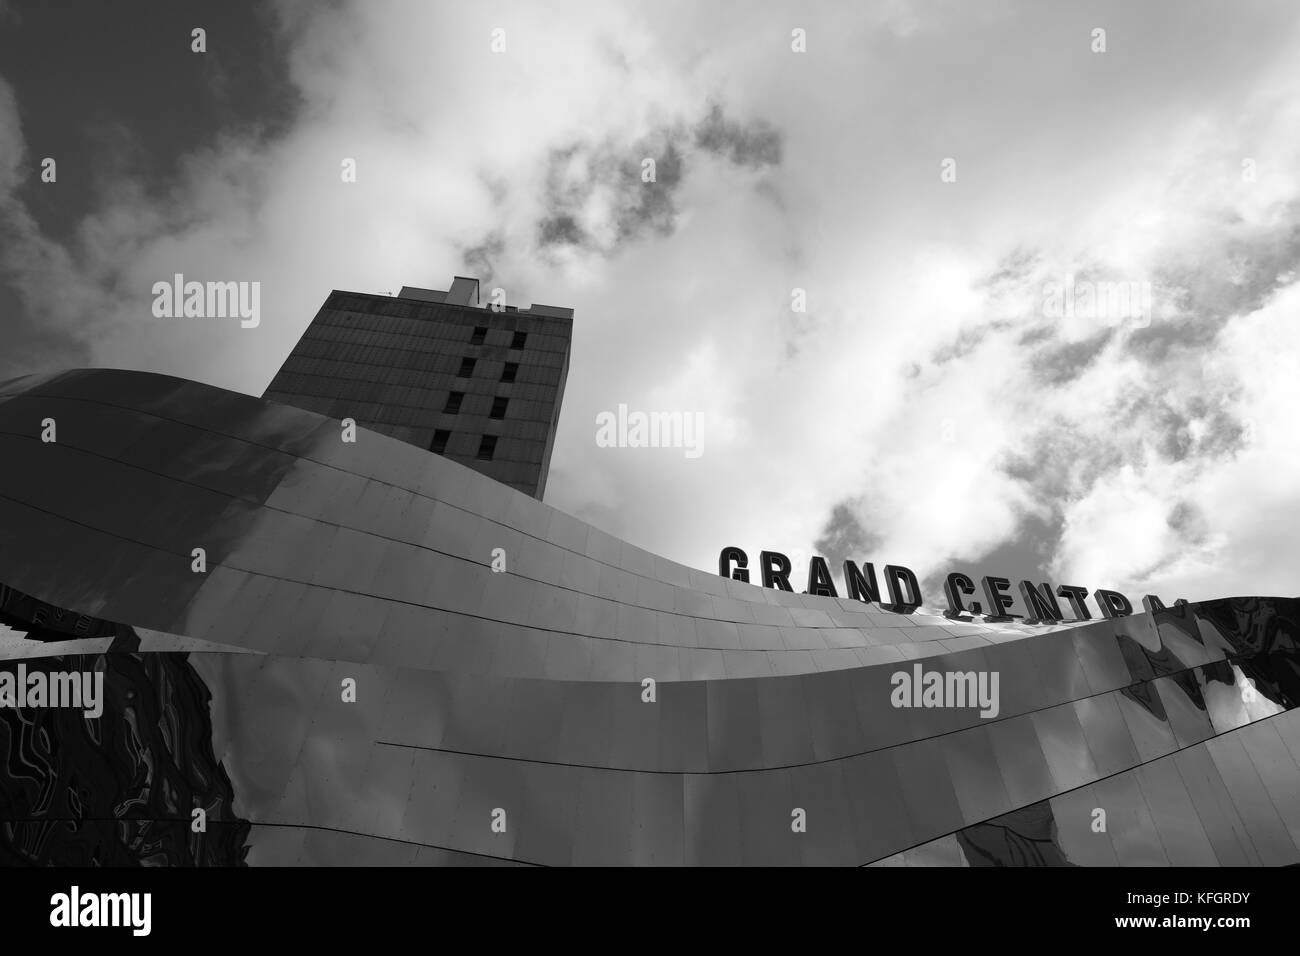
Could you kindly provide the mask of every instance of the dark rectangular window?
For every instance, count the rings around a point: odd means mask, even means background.
[[[475,327],[469,344],[476,345],[482,345],[484,342],[487,329],[484,327]]]
[[[462,361],[458,375],[460,377],[470,377],[473,373],[475,365],[475,359],[467,357],[462,359]]]
[[[501,381],[507,383],[511,383],[515,382],[517,373],[519,367],[518,363],[513,363],[507,362],[504,366]]]
[[[443,413],[454,414],[459,414],[463,398],[465,393],[453,391],[449,393],[448,399]]]
[[[493,419],[505,419],[508,402],[508,398],[499,396],[494,398],[489,417]]]
[[[430,448],[431,451],[438,454],[443,454],[450,436],[450,431],[440,429],[435,431],[433,439]]]
[[[515,349],[524,349],[527,335],[521,331],[516,331],[513,336],[512,342],[510,348]]]
[[[497,436],[489,435],[483,435],[477,457],[479,460],[492,460],[494,455],[497,440]]]

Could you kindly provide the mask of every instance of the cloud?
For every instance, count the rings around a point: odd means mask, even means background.
[[[0,78],[0,234],[8,237],[0,246],[0,279],[18,291],[0,298],[0,304],[14,303],[2,320],[8,345],[0,354],[0,377],[10,378],[57,364],[82,364],[93,352],[76,320],[79,310],[89,304],[91,294],[84,284],[63,282],[72,270],[72,258],[65,249],[45,238],[31,212],[19,197],[19,190],[31,177],[32,158],[25,144],[17,102],[12,85]]]
[[[17,102],[12,85],[0,79],[0,198],[7,202],[12,201],[12,196],[19,183],[26,155]]]
[[[860,562],[864,560],[863,556],[873,554],[881,541],[865,529],[857,516],[856,509],[850,502],[841,502],[833,506],[830,516],[814,544],[816,553],[826,557],[832,568],[839,568],[847,558]]]
[[[715,156],[739,168],[759,169],[780,164],[781,140],[779,133],[761,119],[744,124],[728,119],[720,105],[712,103],[706,116],[694,125],[693,138],[687,136],[683,122],[662,126],[632,144],[609,139],[600,143],[580,141],[552,150],[547,158],[545,207],[537,229],[537,243],[544,255],[549,246],[569,246],[607,257],[648,236],[668,237],[675,231],[678,216],[677,195],[689,168],[702,154]]]
[[[698,148],[725,158],[735,165],[756,168],[780,164],[782,155],[782,139],[779,131],[770,124],[760,119],[746,126],[730,120],[724,114],[722,107],[715,103],[711,107],[707,116],[696,125],[694,132],[694,143]]]
[[[505,251],[504,238],[500,232],[494,231],[487,236],[479,243],[465,249],[462,255],[462,262],[465,270],[472,276],[478,278],[483,286],[490,288],[497,275],[494,263]]]
[[[1077,377],[1085,371],[1088,365],[1098,358],[1114,336],[1114,329],[1103,329],[1080,341],[1062,343],[1040,349],[1031,359],[1034,372],[1046,385],[1061,385]]]

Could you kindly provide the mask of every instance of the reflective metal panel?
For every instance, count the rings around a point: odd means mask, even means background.
[[[1167,857],[1173,866],[1215,866],[1218,861],[1173,758],[1168,757],[1147,763],[1133,771],[1136,775],[1158,831]]]
[[[923,608],[901,615],[862,602],[766,589],[683,567],[612,537],[454,462],[362,428],[355,444],[341,442],[338,422],[295,408],[158,376],[89,370],[4,384],[0,423],[0,682],[33,668],[81,667],[105,677],[104,713],[95,719],[55,708],[0,708],[0,857],[31,865],[206,864],[567,865],[572,864],[1235,865],[1300,863],[1300,716],[1300,613],[1293,598],[1234,598],[1085,623],[1030,627],[1018,622],[956,624]],[[899,701],[896,676],[999,674],[996,714],[955,699]],[[81,829],[60,828],[48,808],[68,806],[70,780],[85,780]],[[49,448],[29,434],[32,412],[58,406],[61,442]],[[192,841],[185,814],[195,805],[210,808],[207,838]]]

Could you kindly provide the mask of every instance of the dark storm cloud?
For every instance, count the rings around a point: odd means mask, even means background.
[[[943,588],[947,573],[960,570],[970,576],[978,591],[968,599],[986,604],[980,582],[983,576],[1003,576],[1012,582],[1012,592],[1019,606],[1018,583],[1023,579],[1038,584],[1051,580],[1048,566],[1062,539],[1064,524],[1059,512],[1045,518],[1030,514],[1022,515],[1013,535],[981,554],[951,556],[943,565],[941,570],[922,581],[922,590],[928,606],[945,607]],[[1052,585],[1078,582],[1051,581]],[[1016,607],[1016,613],[1023,613],[1023,608]],[[1085,582],[1085,586],[1107,586],[1103,584],[1090,585]]]
[[[623,243],[648,234],[668,235],[674,230],[677,212],[673,196],[682,181],[684,162],[670,130],[663,130],[655,136],[625,148],[609,141],[596,146],[580,143],[550,152],[546,192],[547,213],[537,224],[537,239],[540,246],[577,246],[608,254]],[[614,240],[606,245],[582,228],[577,217],[595,190],[607,186],[616,198],[610,211]],[[576,182],[568,179],[567,172],[576,159],[585,163],[586,177]],[[644,162],[647,158],[654,161],[654,178],[649,182],[643,178]]]
[[[504,238],[500,232],[493,232],[477,245],[466,248],[462,254],[462,264],[467,274],[478,278],[484,287],[490,287],[496,274],[494,263],[504,254],[505,248]]]
[[[1035,345],[1052,339],[1055,333],[1053,328],[1049,323],[1031,328],[1022,334],[1017,340],[1017,345],[1028,346]]]
[[[0,368],[14,373],[90,364],[92,350],[83,333],[102,320],[99,313],[38,288],[70,265],[50,260],[66,253],[74,268],[86,268],[83,225],[103,205],[122,202],[123,196],[162,197],[182,178],[186,159],[231,134],[265,139],[287,131],[298,99],[277,41],[272,8],[203,0],[180,5],[124,0],[111,3],[30,4],[0,22],[0,80],[12,86],[26,150],[16,187],[0,204],[0,318],[6,338]],[[207,30],[205,53],[191,51],[191,31],[197,26]],[[41,163],[46,156],[57,163],[57,181],[41,182]]]
[[[120,190],[125,182],[137,183],[142,181],[156,179],[158,172],[155,161],[136,132],[122,121],[97,118],[87,122],[83,129],[87,141],[94,145],[95,163],[84,171],[92,191],[92,204],[104,204],[113,200],[115,191]],[[60,163],[61,180],[66,170],[65,164]]]
[[[1195,504],[1181,500],[1172,507],[1166,519],[1166,524],[1189,544],[1200,544],[1207,535],[1207,528],[1204,514]]]
[[[1216,408],[1203,419],[1207,429],[1197,443],[1199,452],[1210,457],[1219,457],[1232,454],[1244,448],[1248,439],[1246,425],[1222,409]]]
[[[834,505],[831,513],[814,545],[816,553],[826,558],[831,568],[838,568],[846,558],[858,561],[871,560],[872,553],[882,545],[882,538],[863,527],[854,511],[854,502],[845,500]]]
[[[549,153],[544,201],[547,209],[537,224],[537,241],[540,247],[571,246],[609,255],[622,245],[649,235],[668,236],[675,230],[677,217],[676,195],[685,176],[688,139],[697,150],[721,156],[736,166],[751,168],[774,165],[781,161],[780,135],[771,125],[759,120],[744,125],[727,119],[716,104],[695,128],[693,140],[681,126],[667,126],[631,145],[608,141],[597,144],[585,142],[572,143]],[[614,238],[604,240],[582,226],[583,214],[594,191],[607,188],[615,198],[601,226],[609,226]],[[646,160],[653,160],[653,179],[646,180]],[[571,170],[579,163],[585,175],[575,181]]]
[[[1022,483],[1038,501],[1057,506],[1074,498],[1080,488],[1090,488],[1106,475],[1118,470],[1129,460],[1123,447],[1114,443],[1100,445],[1076,431],[1070,421],[1057,418],[1022,439],[1022,452],[1010,454],[1000,470],[1010,477]]]
[[[1156,323],[1146,328],[1135,330],[1126,343],[1147,364],[1158,365],[1169,360],[1178,353],[1201,352],[1211,345],[1221,329],[1230,317],[1221,314],[1206,314]]]
[[[1164,457],[1175,462],[1196,458],[1215,459],[1230,455],[1244,447],[1246,435],[1244,425],[1223,408],[1237,397],[1238,388],[1210,396],[1198,395],[1181,405],[1172,404],[1166,397],[1153,394],[1140,395],[1122,405],[1118,411],[1121,416],[1148,423],[1148,432],[1158,452]]]
[[[990,334],[1009,328],[1012,323],[1005,320],[997,320],[966,328],[961,329],[954,340],[939,347],[932,354],[931,359],[935,365],[943,365],[962,358],[974,351]]]
[[[42,242],[37,223],[19,201],[0,192],[0,234],[6,238],[0,248],[0,328],[3,332],[4,348],[0,350],[0,374],[7,377],[59,368],[89,365],[91,351],[76,327],[55,311],[51,302],[33,289],[26,273],[29,269],[40,275],[57,275],[62,264],[59,251]]]
[[[1166,265],[1155,278],[1157,304],[1164,297],[1178,316],[1135,331],[1128,342],[1143,360],[1156,365],[1172,354],[1206,349],[1231,318],[1253,312],[1264,306],[1282,287],[1294,283],[1300,263],[1300,202],[1288,202],[1274,227],[1257,235],[1237,236],[1200,252],[1196,258],[1186,258]]]
[[[782,156],[782,137],[774,127],[762,120],[758,120],[743,124],[727,119],[719,105],[714,104],[707,115],[695,128],[694,141],[697,148],[726,158],[735,165],[755,168],[780,164]]]
[[[676,210],[673,200],[673,192],[681,182],[683,171],[683,161],[677,147],[669,140],[657,156],[647,153],[656,161],[656,178],[654,182],[643,183],[637,193],[639,200],[632,208],[623,210],[618,220],[618,235],[620,241],[637,237],[646,232],[667,235],[671,233],[675,224]],[[623,177],[635,177],[639,181],[642,167],[640,159],[624,161],[620,170]]]
[[[1157,447],[1163,456],[1175,462],[1187,459],[1192,454],[1194,441],[1189,426],[1191,419],[1182,415],[1173,409],[1165,409],[1160,424],[1164,425],[1157,434]]]
[[[585,233],[581,230],[573,216],[566,214],[560,214],[548,218],[541,221],[538,226],[538,240],[540,245],[583,245],[587,240]]]
[[[27,318],[38,311],[24,305],[21,297],[4,283],[0,281],[0,326],[6,339],[6,347],[0,350],[0,380],[53,369],[83,367],[92,364],[91,348],[75,334],[42,324],[39,318]]]
[[[1105,329],[1090,337],[1076,342],[1065,343],[1041,349],[1032,356],[1031,363],[1034,374],[1041,381],[1050,385],[1065,384],[1081,375],[1103,351],[1114,335],[1115,329]]]
[[[176,174],[178,161],[195,149],[211,144],[218,134],[241,131],[268,138],[286,132],[299,99],[277,40],[272,8],[204,0],[175,5],[142,0],[107,3],[29,4],[0,33],[0,75],[14,86],[28,149],[33,157],[55,157],[60,178],[54,189],[31,175],[17,194],[39,223],[43,234],[61,243],[75,239],[75,229],[95,201],[96,178],[110,159],[146,178],[151,192],[163,192]],[[207,53],[191,52],[191,30],[197,26],[207,30]]]
[[[1007,287],[1017,286],[1024,282],[1032,273],[1040,258],[1039,254],[1025,249],[1016,249],[1002,258],[995,269],[978,285],[995,293]]]

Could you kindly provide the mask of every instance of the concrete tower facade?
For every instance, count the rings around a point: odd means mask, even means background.
[[[262,397],[340,419],[352,418],[359,425],[443,455],[540,500],[544,494],[568,369],[574,310],[537,304],[526,310],[498,303],[481,306],[478,279],[456,276],[449,291],[404,287],[398,296],[332,291]]]

